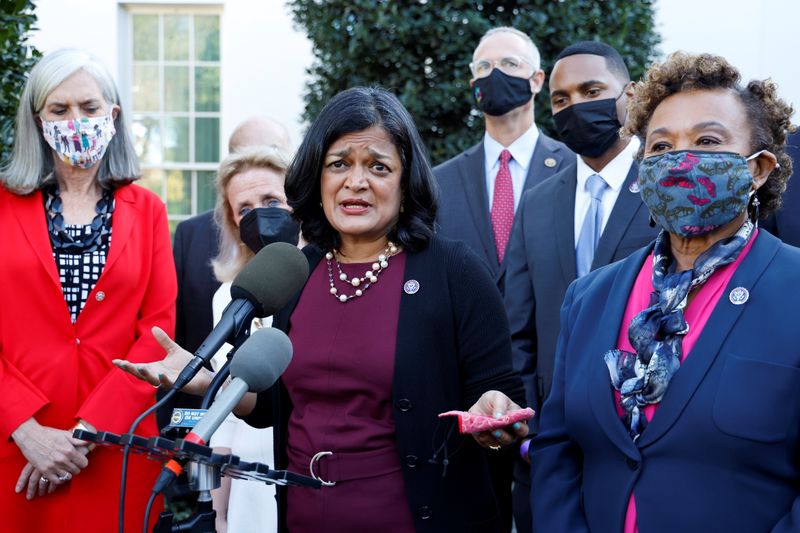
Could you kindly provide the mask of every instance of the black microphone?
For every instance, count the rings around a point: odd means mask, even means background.
[[[236,340],[245,337],[253,318],[273,315],[278,310],[285,306],[289,301],[303,286],[308,277],[309,265],[303,253],[296,247],[287,243],[276,242],[261,249],[247,264],[234,280],[231,289],[232,300],[223,312],[219,322],[194,354],[194,358],[181,372],[171,388],[176,390],[185,386],[226,342],[236,346]]]
[[[273,385],[288,366],[292,356],[292,345],[286,334],[276,328],[262,328],[254,332],[239,348],[231,361],[230,370],[232,381],[216,398],[210,408],[184,439],[186,441],[204,445],[247,392],[261,392]]]

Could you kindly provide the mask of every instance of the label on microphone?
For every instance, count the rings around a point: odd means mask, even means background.
[[[171,416],[170,425],[172,427],[193,428],[200,419],[202,419],[207,411],[206,409],[174,408]]]

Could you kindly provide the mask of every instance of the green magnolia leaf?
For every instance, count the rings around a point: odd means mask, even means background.
[[[6,164],[10,156],[13,144],[14,122],[19,101],[28,73],[40,57],[40,53],[27,42],[30,31],[35,28],[36,19],[33,2],[26,0],[0,0],[0,61],[0,125],[0,166]]]

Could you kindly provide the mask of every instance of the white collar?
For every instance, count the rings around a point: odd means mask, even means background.
[[[484,152],[486,160],[486,168],[491,169],[495,164],[499,158],[502,151],[507,149],[511,154],[514,161],[527,171],[539,136],[538,128],[534,122],[529,129],[519,137],[509,146],[505,147],[489,135],[488,130],[484,136]]]
[[[640,141],[637,137],[633,136],[625,148],[601,170],[597,172],[587,165],[579,155],[577,158],[577,186],[579,190],[584,190],[587,181],[590,175],[599,174],[610,188],[618,192],[624,184],[632,163],[640,145]]]

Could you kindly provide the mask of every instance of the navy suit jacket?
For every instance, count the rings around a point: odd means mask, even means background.
[[[512,353],[516,371],[520,372],[526,387],[527,404],[538,411],[550,390],[559,326],[559,311],[568,286],[576,277],[576,260],[574,240],[574,208],[577,177],[576,164],[572,163],[565,169],[524,194],[519,206],[506,257],[505,306],[509,316],[512,338]],[[629,190],[638,177],[638,165],[633,162],[611,213],[594,255],[592,269],[620,260],[652,241],[658,232],[649,225],[649,213],[639,194]]]
[[[215,277],[210,262],[218,253],[218,230],[213,218],[213,212],[209,211],[184,221],[177,225],[174,237],[173,251],[178,281],[178,288],[176,324],[176,342],[189,351],[195,351],[211,331],[213,326],[212,305],[213,296],[220,284]]]
[[[727,533],[784,532],[800,530],[800,333],[797,323],[797,303],[800,299],[800,250],[786,245],[762,229],[723,293],[692,350],[672,380],[656,414],[635,444],[628,435],[617,413],[603,353],[615,347],[630,291],[650,248],[643,249],[627,259],[584,276],[570,286],[561,311],[562,323],[552,392],[542,410],[539,435],[533,440],[533,484],[534,530],[540,533],[589,531],[621,533],[630,494],[635,494],[639,531],[652,533],[723,531]],[[728,300],[732,288],[745,287],[750,297],[740,306]]]
[[[455,157],[433,168],[440,187],[439,206],[437,217],[438,233],[448,238],[465,242],[489,267],[502,292],[505,266],[499,264],[490,216],[490,209],[486,187],[484,146],[481,142]],[[563,144],[540,132],[529,166],[528,173],[523,190],[527,191],[575,160],[575,155]]]
[[[800,145],[800,131],[788,136],[786,151],[793,161],[793,174],[782,197],[782,206],[774,216],[763,222],[762,227],[767,229],[786,243],[800,248],[800,182]]]

